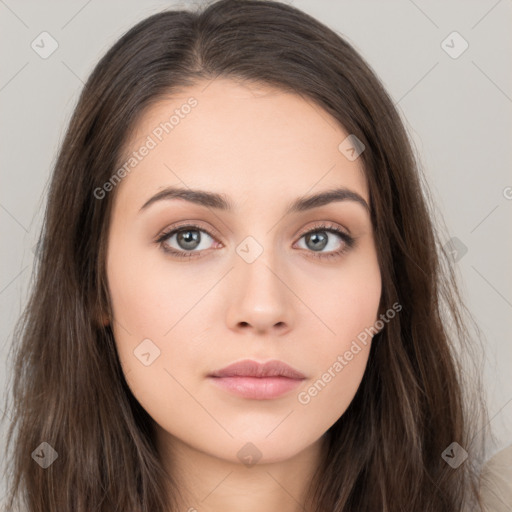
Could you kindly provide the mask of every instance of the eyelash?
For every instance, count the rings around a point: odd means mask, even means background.
[[[337,234],[343,240],[344,244],[343,248],[337,251],[326,253],[314,253],[314,257],[321,259],[329,259],[335,257],[339,257],[354,247],[356,239],[343,231],[334,225],[328,225],[321,223],[316,225],[311,229],[301,235],[299,240],[307,235],[321,231]],[[163,232],[155,241],[165,252],[179,258],[192,258],[200,256],[202,251],[177,251],[173,249],[169,249],[164,242],[171,236],[182,231],[190,231],[197,230],[205,233],[212,238],[214,238],[206,229],[194,224],[187,224],[177,228],[173,227]]]

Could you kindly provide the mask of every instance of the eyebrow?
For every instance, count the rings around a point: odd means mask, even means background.
[[[234,211],[234,205],[225,194],[195,189],[174,187],[167,187],[147,200],[140,209],[140,211],[147,209],[150,205],[163,200],[181,199],[199,205],[212,208],[223,211]],[[333,202],[350,201],[354,202],[363,206],[366,211],[370,214],[370,207],[364,198],[358,193],[343,187],[328,190],[312,195],[300,197],[293,201],[286,209],[285,215],[301,212],[326,205]]]

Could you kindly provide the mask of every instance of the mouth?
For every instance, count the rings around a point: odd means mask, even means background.
[[[263,400],[274,399],[290,391],[298,386],[301,382],[301,380],[283,377],[211,377],[214,384],[231,393],[248,399]]]
[[[306,378],[302,373],[283,362],[274,360],[263,364],[252,360],[245,360],[233,364],[212,373],[208,377],[215,385],[228,392],[248,399],[265,400],[276,398],[285,394],[300,385],[302,381]]]

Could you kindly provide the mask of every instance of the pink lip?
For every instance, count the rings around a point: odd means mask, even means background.
[[[262,400],[276,398],[298,386],[305,377],[303,374],[283,362],[274,360],[263,364],[250,360],[246,360],[230,365],[209,375],[209,377],[215,384],[232,393],[246,398]]]

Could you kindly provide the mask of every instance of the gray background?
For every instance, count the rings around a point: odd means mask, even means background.
[[[457,263],[468,305],[486,337],[487,360],[483,360],[492,428],[500,441],[488,455],[512,443],[512,274],[511,270],[512,146],[512,70],[512,0],[460,1],[374,1],[296,0],[287,2],[307,12],[343,35],[369,62],[396,103],[419,154],[430,187],[452,237],[457,237],[468,250]],[[139,1],[28,1],[0,0],[0,95],[1,129],[0,250],[2,260],[0,278],[1,355],[0,376],[4,393],[7,380],[6,360],[14,324],[27,298],[34,256],[33,252],[41,222],[49,176],[72,111],[85,80],[101,56],[127,30],[142,19],[165,8],[195,6],[199,2]],[[43,30],[49,32],[60,46],[51,56],[44,60],[30,46]],[[467,50],[455,59],[448,55],[440,44],[455,30],[470,44]],[[462,46],[447,39],[455,51]]]

